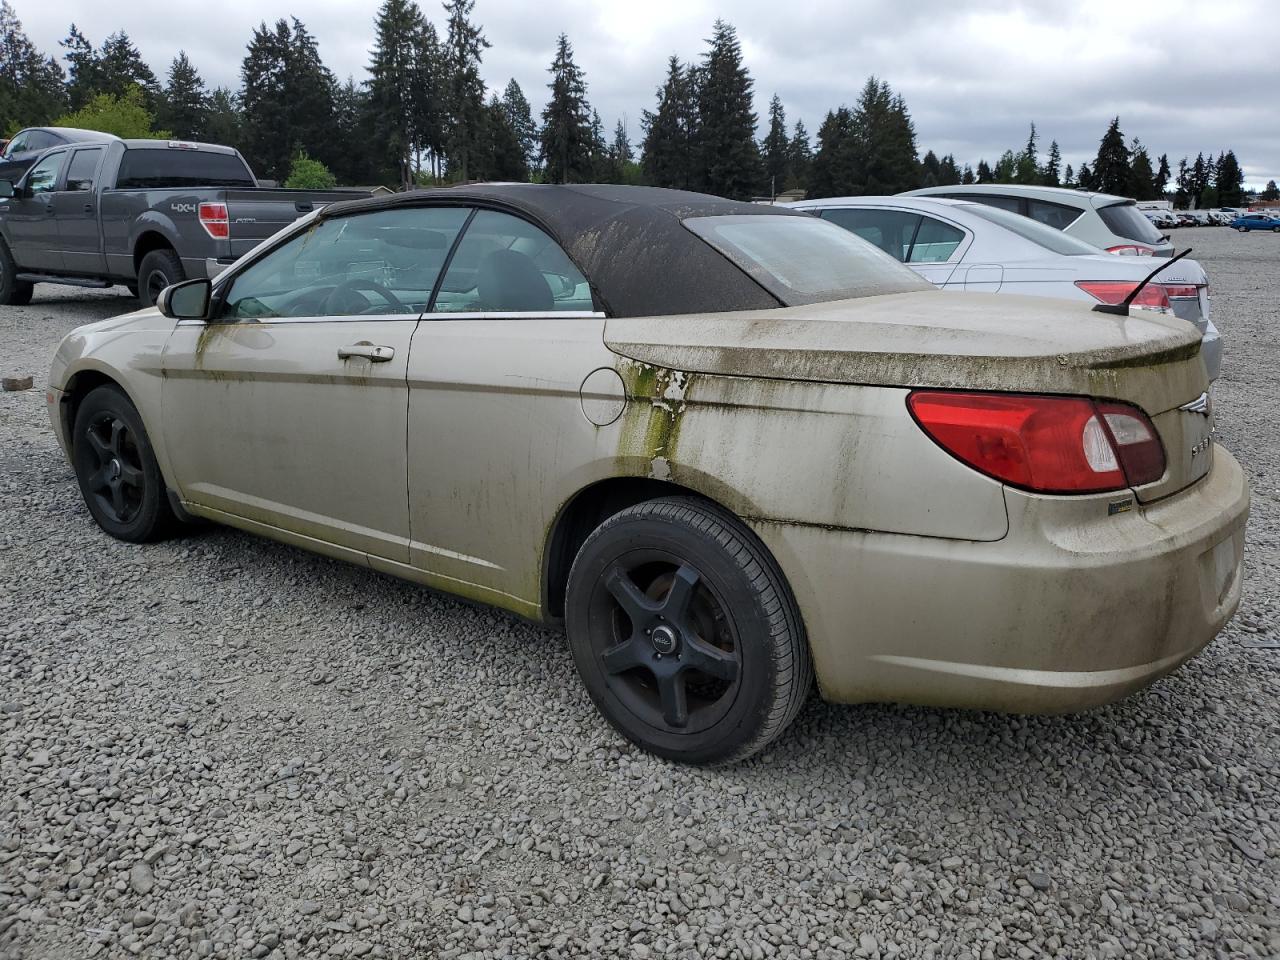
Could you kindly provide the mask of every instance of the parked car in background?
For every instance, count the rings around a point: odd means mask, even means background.
[[[1188,213],[1183,212],[1176,215],[1179,227],[1194,227],[1199,225],[1199,221]]]
[[[1057,297],[1095,303],[1120,303],[1163,261],[1155,257],[1115,257],[1072,236],[1005,209],[975,202],[932,197],[899,196],[835,198],[797,202],[789,206],[815,214],[862,237],[943,289]],[[1141,291],[1133,305],[1175,315],[1194,324],[1203,337],[1201,349],[1211,380],[1219,376],[1222,350],[1220,334],[1209,318],[1209,282],[1200,263],[1184,258],[1169,266]]]
[[[1173,246],[1138,209],[1135,201],[1118,196],[1059,188],[1001,184],[977,184],[930,187],[906,192],[905,196],[931,196],[965,200],[996,206],[1029,217],[1113,254],[1168,257],[1173,255]]]
[[[1274,218],[1268,215],[1260,213],[1249,213],[1236,218],[1229,224],[1232,228],[1242,232],[1247,232],[1255,230],[1268,230],[1280,233],[1280,219]]]
[[[14,181],[18,180],[42,152],[53,147],[72,143],[107,142],[118,139],[113,135],[102,132],[63,127],[34,127],[20,130],[6,143],[0,154],[0,179]]]
[[[210,276],[295,219],[336,200],[367,196],[365,191],[260,189],[245,159],[233,148],[206,144],[113,138],[106,142],[79,142],[46,150],[16,183],[0,179],[0,303],[28,303],[35,283],[44,282],[103,287],[124,283],[148,306],[166,286],[191,277]]]
[[[1085,709],[1146,686],[1204,648],[1238,607],[1249,492],[1240,464],[1215,442],[1198,334],[1187,324],[1149,311],[1119,319],[1063,300],[941,293],[876,247],[801,212],[650,187],[513,184],[430,190],[329,206],[280,234],[219,276],[167,288],[157,308],[77,328],[60,344],[50,372],[48,410],[92,518],[109,534],[133,543],[158,537],[182,514],[212,519],[568,628],[568,644],[589,697],[615,728],[648,751],[693,764],[740,759],[776,740],[817,687],[832,702],[897,701],[1029,712]]]

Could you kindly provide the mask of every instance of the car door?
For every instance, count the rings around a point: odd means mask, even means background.
[[[615,358],[603,344],[604,314],[596,310],[588,283],[561,248],[538,227],[508,213],[482,209],[475,214],[453,256],[434,303],[415,334],[409,365],[408,467],[412,565],[429,583],[537,613],[542,553],[550,523],[574,485],[572,477],[561,475],[559,464],[586,464],[615,454],[616,438],[601,427],[621,413],[622,382],[612,370]],[[616,413],[585,415],[584,402],[609,408],[611,396],[618,404]]]
[[[232,271],[215,292],[212,321],[180,321],[163,352],[163,437],[181,497],[216,517],[269,533],[285,531],[286,537],[351,560],[375,556],[407,563],[409,524],[406,484],[406,372],[413,331],[429,300],[447,253],[470,212],[464,209],[395,208],[313,220],[245,268]]]
[[[62,271],[63,266],[54,211],[54,198],[68,153],[64,149],[46,155],[33,165],[20,183],[21,188],[0,210],[7,222],[11,251],[15,261],[21,268],[32,271],[55,274]]]
[[[103,254],[97,215],[97,195],[95,185],[105,152],[102,146],[76,148],[71,151],[63,184],[53,195],[53,207],[64,271],[68,273],[102,274],[105,270],[105,259]]]

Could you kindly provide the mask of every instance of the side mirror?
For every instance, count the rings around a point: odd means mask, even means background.
[[[6,180],[0,180],[0,199],[11,198],[15,196],[15,190],[12,181]]]
[[[157,306],[162,315],[175,319],[190,319],[207,320],[211,300],[212,282],[206,278],[199,278],[168,286],[161,293],[157,300]]]

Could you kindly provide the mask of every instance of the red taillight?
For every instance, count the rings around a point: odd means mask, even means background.
[[[918,391],[908,395],[908,408],[923,430],[948,453],[981,472],[1010,485],[1042,493],[1096,493],[1143,485],[1159,479],[1164,474],[1165,455],[1154,427],[1143,411],[1125,404],[1070,397],[934,391]]]
[[[1107,252],[1118,255],[1135,256],[1150,256],[1154,254],[1154,249],[1145,246],[1134,244],[1123,244],[1106,248]]]
[[[218,202],[201,202],[198,207],[198,215],[199,221],[209,236],[215,239],[227,239],[229,235],[229,218],[226,204]]]
[[[1076,286],[1087,292],[1099,301],[1109,304],[1121,304],[1137,286],[1137,282],[1119,281],[1076,281]],[[1171,307],[1169,299],[1168,288],[1160,284],[1150,283],[1141,290],[1133,302],[1134,306],[1168,312]]]
[[[1170,300],[1175,299],[1198,299],[1199,295],[1199,288],[1194,285],[1161,284]]]

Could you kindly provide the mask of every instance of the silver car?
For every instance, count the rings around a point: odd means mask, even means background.
[[[943,289],[1059,297],[1090,302],[1119,303],[1164,261],[1149,257],[1115,257],[1068,234],[998,207],[972,202],[933,197],[898,196],[833,198],[798,202],[790,205],[826,219],[866,239]],[[1210,300],[1208,278],[1200,263],[1184,257],[1164,269],[1138,293],[1134,306],[1173,314],[1194,324],[1203,337],[1202,352],[1212,380],[1220,375],[1222,349],[1220,334],[1209,318]]]
[[[907,192],[903,196],[928,196],[967,200],[998,207],[1023,215],[1069,234],[1109,253],[1124,255],[1170,257],[1174,252],[1173,244],[1142,214],[1134,200],[1114,195],[1061,188],[1003,184],[976,184],[929,187]]]

